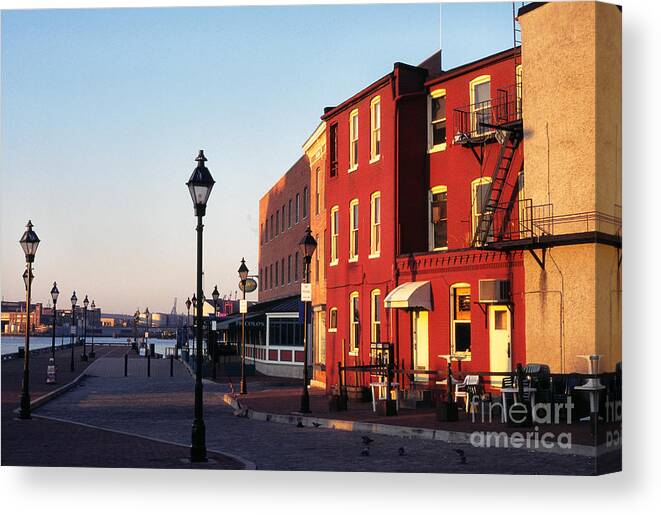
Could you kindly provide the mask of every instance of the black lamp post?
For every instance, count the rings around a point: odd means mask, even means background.
[[[197,320],[196,337],[196,367],[195,390],[195,413],[192,430],[191,462],[203,462],[207,461],[205,437],[205,426],[203,418],[202,354],[203,336],[202,304],[203,300],[202,286],[203,262],[203,225],[202,220],[206,211],[206,205],[215,182],[205,165],[206,159],[201,149],[196,159],[197,164],[187,184],[192,199],[197,220],[197,291],[196,316]]]
[[[144,333],[145,350],[145,354],[149,352],[148,341],[150,324],[149,322],[150,312],[147,306],[145,309],[146,325],[146,329]]]
[[[23,379],[21,393],[19,419],[31,419],[31,414],[29,387],[29,363],[30,351],[29,347],[30,333],[30,313],[31,291],[31,284],[34,277],[32,270],[32,265],[40,240],[37,235],[32,229],[33,225],[28,220],[27,228],[20,240],[20,244],[24,252],[26,260],[26,269],[23,276],[26,288],[26,319]]]
[[[52,334],[51,357],[53,360],[53,365],[55,358],[55,344],[56,322],[56,308],[57,300],[59,295],[59,291],[57,288],[56,282],[54,282],[50,293],[53,301],[53,315]]]
[[[208,341],[213,345],[210,350],[212,362],[212,378],[215,380],[217,377],[217,340],[215,332],[216,328],[217,303],[220,296],[219,292],[216,284],[213,291],[212,295],[214,310],[213,318],[211,324]],[[211,335],[211,330],[215,331],[214,332],[213,337]]]
[[[83,332],[83,353],[81,356],[81,360],[84,362],[88,361],[88,356],[86,352],[86,337],[87,315],[87,310],[89,303],[88,298],[86,294],[83,304],[84,323]]]
[[[240,393],[243,394],[247,394],[247,386],[245,374],[245,313],[242,313],[242,327],[241,350],[241,370]],[[245,291],[246,281],[248,277],[249,270],[245,263],[245,259],[243,257],[238,272],[240,277],[243,301],[245,301],[246,292]]]
[[[189,333],[190,327],[190,313],[191,301],[190,297],[188,297],[186,303],[187,312],[186,325],[186,344],[188,351],[190,357]]]
[[[71,353],[70,370],[73,372],[75,368],[74,363],[74,350],[75,344],[74,334],[77,328],[76,323],[76,316],[75,312],[77,301],[77,297],[75,291],[74,291],[71,298],[71,304],[72,308],[71,313],[71,322],[70,326],[71,338]]]
[[[191,297],[193,309],[193,319],[192,323],[193,333],[195,336],[195,329],[197,322],[197,298],[196,294],[193,294],[192,299]],[[195,348],[193,345],[192,349],[193,353],[195,352]]]
[[[89,357],[93,359],[95,358],[94,345],[95,320],[95,311],[96,307],[95,302],[96,301],[92,300],[91,305],[91,316],[92,314],[91,327],[92,331],[91,338],[91,351],[89,355]]]
[[[310,413],[310,405],[308,387],[308,309],[308,301],[304,301],[304,330],[303,334],[304,356],[303,383],[303,389],[301,399],[301,413]],[[317,242],[312,235],[310,227],[308,225],[305,235],[299,243],[304,259],[304,272],[305,282],[309,284],[310,278],[310,263],[317,246]]]
[[[137,335],[137,327],[139,322],[140,312],[139,314],[139,309],[136,309],[136,311],[134,314],[134,334],[133,349],[137,351],[138,350]]]

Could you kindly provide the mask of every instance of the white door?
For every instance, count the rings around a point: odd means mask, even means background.
[[[414,369],[419,369],[428,370],[429,366],[429,350],[428,327],[428,311],[412,311],[412,339],[414,364]],[[428,381],[428,375],[426,374],[415,374],[414,381]]]
[[[511,315],[508,307],[499,305],[489,306],[489,329],[490,351],[490,370],[496,372],[507,372],[511,371]],[[492,386],[500,387],[502,383],[502,376],[491,376]]]

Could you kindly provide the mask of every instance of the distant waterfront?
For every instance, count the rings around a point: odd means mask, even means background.
[[[24,347],[24,337],[20,336],[2,336],[0,339],[1,344],[0,346],[2,355],[13,353],[17,352],[19,347]],[[174,347],[176,339],[165,339],[149,338],[147,342],[155,344],[155,352],[161,354],[165,354],[166,347]],[[40,336],[38,337],[32,336],[30,339],[30,347],[32,350],[41,348],[50,347],[53,338]],[[94,344],[111,344],[120,345],[128,343],[126,338],[94,337]],[[69,344],[71,338],[67,337],[56,337],[56,347]],[[89,336],[87,340],[88,350],[91,345],[91,339]]]

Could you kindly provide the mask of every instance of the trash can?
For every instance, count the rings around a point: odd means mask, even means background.
[[[149,345],[149,352],[151,357],[155,357],[155,344],[151,343]]]
[[[19,358],[23,358],[25,354],[25,349],[23,346],[19,346],[17,352]]]

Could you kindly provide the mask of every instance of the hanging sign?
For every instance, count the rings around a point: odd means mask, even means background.
[[[248,312],[248,301],[246,300],[240,300],[240,311],[239,309],[240,314],[244,314]]]
[[[311,283],[302,283],[301,286],[301,301],[306,302],[311,302],[312,298],[312,292]]]

